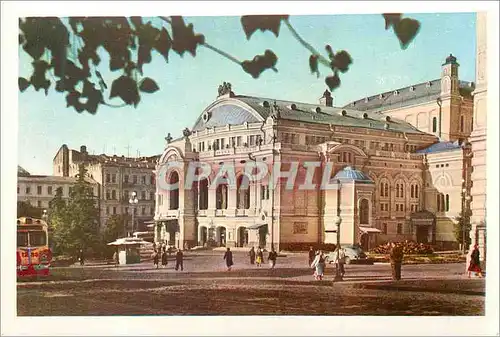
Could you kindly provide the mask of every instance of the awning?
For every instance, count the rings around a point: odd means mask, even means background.
[[[381,231],[379,229],[371,227],[365,227],[359,226],[359,228],[361,232],[369,234],[370,233],[381,233]]]
[[[256,224],[248,226],[245,228],[250,229],[259,229],[260,227],[267,226],[267,224]]]

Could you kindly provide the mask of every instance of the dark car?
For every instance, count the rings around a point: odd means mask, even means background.
[[[345,250],[345,263],[348,264],[355,263],[366,264],[370,264],[371,262],[367,257],[367,256],[361,247],[356,245],[346,245],[341,247]],[[329,252],[326,257],[329,263],[334,263],[336,252]]]

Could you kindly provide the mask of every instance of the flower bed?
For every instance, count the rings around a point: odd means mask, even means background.
[[[403,253],[406,255],[423,255],[430,254],[434,253],[433,247],[427,244],[418,243],[411,241],[406,241],[404,242],[396,242],[395,244],[403,248]],[[374,248],[369,253],[382,254],[389,254],[391,249],[390,243],[387,243]]]
[[[413,255],[408,255],[404,256],[403,260],[403,264],[430,264],[453,263],[465,263],[466,259],[465,255],[459,254],[423,254],[419,255],[415,254]],[[373,262],[377,262],[379,263],[383,262],[387,263],[390,262],[388,254],[377,254],[371,253],[367,255]]]

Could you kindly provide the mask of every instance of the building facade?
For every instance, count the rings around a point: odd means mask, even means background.
[[[326,91],[318,104],[312,104],[264,98],[235,95],[227,83],[219,89],[219,97],[202,112],[191,130],[185,130],[183,137],[173,140],[169,137],[155,170],[169,184],[178,184],[178,190],[167,190],[156,186],[155,241],[182,247],[199,245],[275,247],[279,249],[299,249],[320,243],[335,243],[337,227],[340,218],[340,239],[343,244],[360,243],[366,248],[391,240],[416,240],[445,248],[458,246],[453,230],[464,204],[463,186],[470,174],[470,148],[465,140],[470,134],[472,122],[472,84],[458,81],[458,62],[451,54],[442,65],[441,79],[366,98],[349,104],[342,108],[334,107],[330,92]],[[246,170],[249,163],[263,163],[284,172],[297,169],[295,182],[290,189],[285,178],[280,178],[275,186],[270,176],[254,182]],[[212,171],[194,185],[187,184],[193,175],[189,165],[194,162],[208,164]],[[218,173],[227,165],[234,167],[235,179],[229,183]],[[321,183],[326,175],[333,188],[321,189]],[[302,185],[314,186],[302,189]]]
[[[63,199],[68,199],[70,194],[71,189],[77,181],[77,178],[73,177],[48,176],[42,175],[32,175],[23,169],[21,167],[18,171],[17,200],[19,201],[26,202],[33,206],[42,210],[47,210],[49,206],[49,202],[55,197],[58,188],[62,188],[62,195]],[[98,196],[99,191],[97,182],[92,179],[88,178],[85,180],[90,183],[93,188],[94,196]]]
[[[85,146],[81,146],[80,151],[70,149],[64,144],[59,150],[53,160],[54,176],[72,177],[78,174],[78,165],[83,164],[87,172],[87,176],[96,181],[99,189],[100,213],[101,224],[105,225],[108,219],[114,215],[129,215],[127,227],[130,231],[142,231],[147,229],[147,222],[153,219],[155,207],[155,180],[153,172],[158,156],[151,157],[129,158],[123,156],[93,155],[89,154]],[[134,191],[138,200],[137,204],[129,204]],[[132,224],[132,212],[134,212],[134,224]]]

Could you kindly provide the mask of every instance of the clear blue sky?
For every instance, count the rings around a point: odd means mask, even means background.
[[[286,27],[282,25],[279,38],[268,32],[257,32],[247,41],[238,17],[185,17],[186,22],[194,23],[195,31],[204,34],[207,42],[244,61],[271,48],[278,56],[278,73],[268,70],[255,80],[237,65],[200,46],[195,58],[186,53],[182,59],[172,51],[168,65],[158,53],[151,64],[145,66],[145,76],[154,77],[161,89],[153,95],[143,94],[139,108],[128,107],[118,109],[101,106],[96,115],[78,112],[67,108],[64,96],[52,90],[48,96],[31,88],[19,95],[19,164],[33,174],[52,174],[52,160],[62,143],[76,149],[85,144],[90,153],[100,154],[105,150],[107,154],[127,155],[127,146],[130,146],[130,155],[152,155],[161,153],[164,146],[164,138],[169,131],[176,138],[186,126],[191,128],[201,111],[216,98],[218,85],[225,81],[232,82],[234,93],[316,103],[325,89],[324,77],[329,70],[320,66],[321,78],[310,74],[308,60],[310,53],[295,41]],[[348,73],[342,75],[342,86],[334,92],[334,105],[341,105],[359,98],[429,80],[439,78],[441,65],[451,52],[458,58],[460,80],[475,81],[475,13],[446,14],[407,14],[421,22],[422,26],[419,34],[407,50],[401,50],[397,39],[393,33],[384,29],[384,18],[379,15],[292,16],[290,21],[303,38],[323,53],[325,44],[330,44],[334,50],[346,49],[354,60]],[[20,52],[20,76],[26,76],[31,67],[30,58]],[[107,100],[111,103],[121,104],[119,100]],[[102,64],[108,64],[105,56]]]

